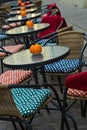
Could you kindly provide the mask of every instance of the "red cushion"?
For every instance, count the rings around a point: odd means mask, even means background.
[[[87,92],[81,91],[82,90],[73,89],[69,88],[67,92],[67,95],[70,96],[77,97],[86,98],[87,96]]]
[[[25,70],[27,71],[23,70],[11,70],[7,71],[0,75],[0,84],[18,84],[23,82],[31,77],[32,71],[30,70]]]
[[[5,50],[9,52],[14,53],[21,51],[23,48],[24,50],[24,45],[22,44],[17,44],[19,45],[15,45],[7,46],[3,47]],[[6,55],[6,53],[4,53],[0,52],[0,57],[5,57]]]
[[[56,31],[58,27],[61,23],[62,21],[63,23],[59,28],[59,29],[67,26],[67,25],[63,17],[59,16],[52,16],[44,15],[42,18],[41,24],[42,23],[49,23],[50,25],[51,26],[47,29],[43,31],[42,31],[38,34],[38,38],[42,38],[43,36],[47,36],[46,35]]]
[[[79,90],[86,91],[87,93],[87,71],[86,71],[84,72],[83,72],[69,76],[66,78],[66,86],[67,88],[71,88]]]

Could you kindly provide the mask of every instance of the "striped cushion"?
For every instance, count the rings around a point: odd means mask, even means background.
[[[8,38],[8,36],[3,34],[0,34],[0,40],[4,40]]]
[[[21,51],[24,47],[24,45],[22,44],[17,44],[19,45],[14,45],[2,47],[7,51],[13,53],[15,53]],[[5,57],[6,55],[6,53],[4,53],[0,52],[0,57]]]
[[[87,98],[87,92],[81,91],[82,90],[73,89],[69,88],[67,92],[67,95],[70,96],[78,97]]]
[[[32,71],[30,70],[25,70],[27,71],[23,70],[9,70],[0,75],[0,84],[18,84],[23,82],[31,77]]]
[[[7,25],[3,25],[3,27],[2,28],[7,30],[21,25],[21,22],[16,22],[18,23],[11,23]]]
[[[38,42],[36,42],[43,46],[44,44],[48,39],[43,39]],[[50,41],[45,45],[48,46],[56,45],[56,42]]]
[[[36,89],[28,88],[30,89],[26,88],[27,89],[23,88],[14,88],[16,89],[12,89],[12,92],[11,90],[13,97],[14,101],[18,109],[23,117],[27,117],[35,113],[48,98],[51,94],[51,91],[48,89],[43,89],[45,88],[41,89]]]
[[[69,73],[75,71],[77,68],[78,70],[79,64],[79,60],[77,59],[64,59],[57,62],[54,62],[50,64],[48,64],[44,66],[44,71],[48,73],[54,72],[55,74],[55,72],[60,73]]]

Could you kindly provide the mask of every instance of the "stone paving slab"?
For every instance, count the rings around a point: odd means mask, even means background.
[[[78,28],[85,32],[87,32],[87,25],[86,27],[87,19],[87,9],[81,9],[76,7],[72,7],[68,4],[63,2],[60,1],[62,0],[43,0],[43,2],[44,4],[55,3],[53,2],[57,3],[57,4],[60,9],[62,14],[65,18],[69,24],[71,24],[76,28]],[[39,113],[41,114],[37,114],[32,123],[33,130],[60,130],[60,127],[61,115],[60,111],[51,111],[49,115],[45,110],[43,110]],[[84,118],[81,117],[80,108],[80,102],[78,102],[72,107],[71,111],[76,120],[78,126],[78,130],[87,130],[87,114],[86,117]],[[11,123],[10,122],[6,122],[0,121],[0,130],[14,130]],[[55,76],[53,81],[52,82],[48,76],[48,79],[49,83],[57,83],[57,79]],[[71,130],[74,130],[73,125],[69,119],[69,122],[71,126]],[[20,130],[19,126],[18,129],[19,130]],[[43,79],[39,80],[42,81],[42,80]],[[32,82],[33,84],[33,79]],[[56,87],[58,87],[57,85]],[[8,42],[9,44],[9,41]]]

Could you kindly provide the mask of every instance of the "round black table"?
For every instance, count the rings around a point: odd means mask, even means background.
[[[24,22],[31,19],[37,18],[42,15],[40,14],[42,13],[27,13],[27,15],[23,17],[20,15],[16,15],[13,17],[11,17],[5,20],[9,21],[7,22],[20,22],[18,21]]]
[[[38,83],[37,73],[36,73],[35,69],[39,67],[43,67],[43,65],[57,61],[64,58],[69,55],[69,51],[70,52],[68,47],[62,46],[44,46],[46,47],[42,47],[42,51],[41,54],[36,55],[32,55],[29,49],[22,51],[19,52],[11,55],[5,58],[4,58],[3,62],[6,67],[15,69],[28,68],[33,68],[34,70],[34,76],[36,81],[34,82]]]
[[[32,7],[34,8],[26,9],[27,14],[28,13],[33,13],[38,9],[36,7]],[[19,10],[14,10],[10,12],[9,15],[19,15],[21,11]]]
[[[30,45],[30,37],[32,36],[32,38],[33,38],[33,35],[37,34],[38,32],[40,32],[40,31],[47,29],[51,25],[47,23],[37,23],[37,24],[34,24],[33,28],[30,29],[30,28],[27,27],[25,24],[24,26],[16,27],[16,28],[11,29],[5,32],[6,34],[10,36],[18,36],[18,35],[21,35],[21,38],[22,38],[24,44],[25,43],[26,48],[29,48]],[[29,36],[29,37],[28,36]],[[33,39],[32,40],[33,40]]]
[[[20,9],[20,6],[18,6],[18,3],[14,3],[13,6],[16,6],[12,8],[12,10],[16,10]],[[33,4],[29,4],[24,6],[26,7],[24,8],[30,8],[36,6]]]

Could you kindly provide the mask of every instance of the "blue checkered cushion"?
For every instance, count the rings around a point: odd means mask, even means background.
[[[0,40],[4,40],[8,38],[7,35],[1,34],[0,35]]]
[[[54,62],[50,64],[45,65],[44,67],[44,71],[48,73],[50,73],[54,72],[55,74],[55,72],[60,73],[68,73],[73,72],[79,68],[79,60],[77,59],[64,59],[57,62]]]
[[[56,45],[56,44],[55,40],[53,43],[53,41],[49,41],[46,45],[47,46],[52,46]],[[44,44],[48,39],[43,39],[38,42],[36,42],[43,46]]]
[[[38,110],[41,106],[48,98],[51,94],[51,90],[43,88],[41,89],[36,89],[28,88],[30,89],[26,88],[15,88],[11,90],[14,101],[19,111],[23,117],[27,117],[33,114],[37,111],[37,108]]]

